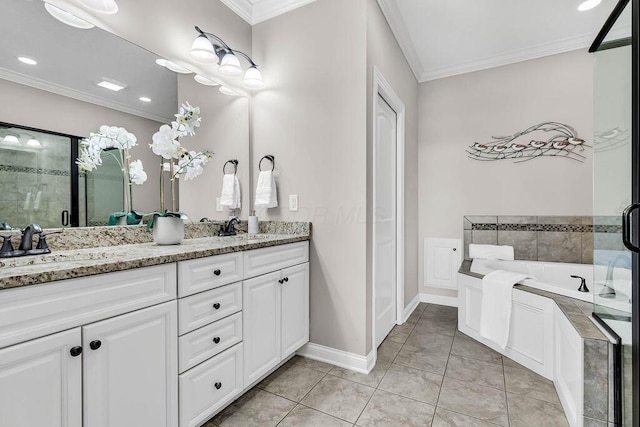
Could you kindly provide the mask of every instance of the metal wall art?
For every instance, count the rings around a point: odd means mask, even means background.
[[[630,145],[631,139],[631,135],[628,129],[613,128],[602,132],[595,132],[594,137],[594,151],[599,152],[609,151],[617,149],[621,147]]]
[[[568,125],[555,122],[545,122],[509,136],[499,137],[492,137],[493,141],[482,143],[477,142],[465,149],[469,158],[482,161],[490,161],[512,159],[516,163],[524,162],[541,157],[557,157],[566,158],[580,162],[584,161],[586,157],[578,153],[585,150],[588,146],[583,139],[579,138],[575,129]]]

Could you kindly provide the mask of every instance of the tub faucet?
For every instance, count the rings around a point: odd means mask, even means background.
[[[34,223],[27,226],[25,228],[22,232],[22,237],[19,249],[20,250],[28,251],[33,249],[33,234],[41,234],[43,230],[40,225]]]
[[[572,275],[569,277],[574,278],[582,280],[579,288],[578,291],[588,293],[589,291],[589,290],[586,285],[586,279],[583,277],[575,275]]]
[[[614,271],[619,262],[623,261],[627,261],[628,257],[624,254],[621,254],[612,259],[607,266],[607,270],[605,282],[603,288],[599,294],[600,297],[605,298],[615,298],[616,294],[615,290],[613,286],[613,281]]]

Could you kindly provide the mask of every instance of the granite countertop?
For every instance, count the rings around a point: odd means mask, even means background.
[[[243,234],[227,237],[210,237],[186,239],[180,245],[160,246],[152,242],[82,249],[63,250],[44,255],[0,259],[0,290],[39,284],[54,281],[162,264],[279,245],[310,240],[310,233],[303,234],[263,234],[251,235]]]
[[[588,302],[565,296],[541,290],[525,285],[515,285],[514,288],[523,291],[531,293],[552,299],[571,323],[582,338],[589,339],[608,341],[606,337],[590,319],[593,309],[593,304]],[[482,279],[484,275],[476,273],[470,271],[471,265],[471,260],[464,260],[459,270],[459,273]]]

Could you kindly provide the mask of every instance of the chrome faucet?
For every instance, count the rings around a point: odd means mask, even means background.
[[[230,219],[222,226],[222,227],[219,232],[218,236],[232,236],[237,234],[237,232],[234,226],[234,224],[240,224],[240,220],[238,217],[234,217]]]
[[[621,254],[616,256],[613,260],[608,263],[606,277],[604,285],[599,295],[600,297],[605,298],[616,298],[616,293],[613,284],[614,271],[616,267],[620,261],[627,261],[629,257],[625,254]]]
[[[33,234],[41,234],[43,230],[40,225],[36,224],[31,224],[26,226],[22,233],[21,244],[20,242],[19,250],[27,251],[32,250],[33,246]]]

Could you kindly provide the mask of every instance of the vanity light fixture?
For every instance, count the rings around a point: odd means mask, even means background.
[[[118,7],[117,3],[113,0],[78,0],[80,4],[81,4],[93,11],[105,14],[114,14],[118,12]]]
[[[125,84],[104,78],[103,79],[103,80],[96,84],[98,86],[117,92],[127,87]]]
[[[37,61],[35,59],[28,57],[22,56],[17,57],[17,59],[21,62],[28,65],[37,65]]]
[[[579,5],[578,8],[579,11],[586,11],[594,8],[600,4],[602,0],[586,0]]]
[[[20,143],[19,139],[14,135],[6,135],[3,140],[4,143],[11,145],[19,145]]]
[[[198,74],[194,75],[194,80],[199,83],[208,86],[217,86],[220,84],[208,78],[202,76]]]
[[[27,142],[27,146],[33,148],[42,148],[42,146],[40,142],[36,139],[34,138],[30,138]]]
[[[220,65],[220,72],[231,77],[238,77],[243,71],[238,56],[245,58],[251,64],[245,73],[243,82],[245,87],[252,89],[261,89],[264,85],[262,76],[256,65],[248,55],[240,51],[231,48],[219,37],[211,33],[204,32],[197,25],[195,28],[199,35],[194,41],[191,49],[189,53],[194,60],[205,63],[216,63]],[[211,41],[212,38],[215,42]]]
[[[44,6],[48,13],[56,19],[61,22],[70,26],[81,29],[90,29],[94,27],[94,25],[64,10],[45,1]]]
[[[140,97],[139,96],[139,100],[146,103],[150,103],[152,100],[151,98],[144,96]]]

